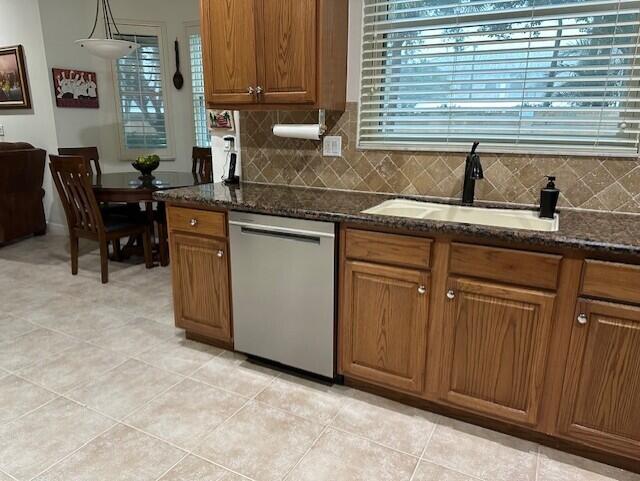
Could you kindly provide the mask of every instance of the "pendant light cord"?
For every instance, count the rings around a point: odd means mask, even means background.
[[[95,18],[92,30],[88,38],[92,38],[95,32],[97,26],[99,14],[100,0],[96,0],[96,9]]]
[[[110,39],[114,38],[113,37],[112,25],[117,35],[120,36],[121,34],[114,19],[109,1],[110,0],[96,0],[96,10],[94,22],[93,27],[90,34],[88,38],[92,38],[96,30],[98,22],[100,11],[100,4],[102,3],[103,18],[105,33],[106,38]]]
[[[108,10],[108,14],[111,19],[111,22],[115,30],[118,35],[121,35],[114,18],[112,12],[109,0],[105,0],[106,5]]]
[[[103,8],[103,15],[104,19],[105,31],[106,38],[111,39],[112,39],[112,33],[111,28],[109,22],[107,7],[107,0],[102,0]]]

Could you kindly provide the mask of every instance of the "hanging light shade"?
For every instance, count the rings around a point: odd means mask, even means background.
[[[129,54],[138,48],[139,44],[132,42],[113,38],[113,34],[120,35],[120,33],[114,19],[109,2],[109,0],[96,0],[96,11],[94,23],[92,30],[88,38],[84,39],[76,40],[75,43],[86,49],[93,55],[107,59],[114,60]],[[100,15],[101,9],[105,33],[105,38],[94,38]]]

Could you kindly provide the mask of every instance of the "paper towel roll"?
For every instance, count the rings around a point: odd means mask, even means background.
[[[320,140],[321,134],[321,126],[317,124],[278,124],[273,126],[273,135],[280,137],[314,140]]]

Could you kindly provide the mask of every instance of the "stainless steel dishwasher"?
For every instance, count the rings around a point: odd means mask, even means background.
[[[335,309],[334,305],[335,273],[335,224],[331,223],[236,212],[229,213],[234,335],[235,349],[239,351],[330,378],[335,376],[334,343]]]

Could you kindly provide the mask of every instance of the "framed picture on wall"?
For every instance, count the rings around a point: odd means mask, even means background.
[[[217,129],[233,131],[235,129],[234,124],[233,111],[225,110],[207,110],[207,125],[210,132]]]
[[[31,99],[30,97],[23,49],[22,45],[6,47],[0,47],[0,109],[27,109],[31,108]]]
[[[70,108],[99,108],[99,102],[97,81],[97,77],[95,72],[84,71],[75,69],[59,68],[52,68],[55,98],[57,107]]]

